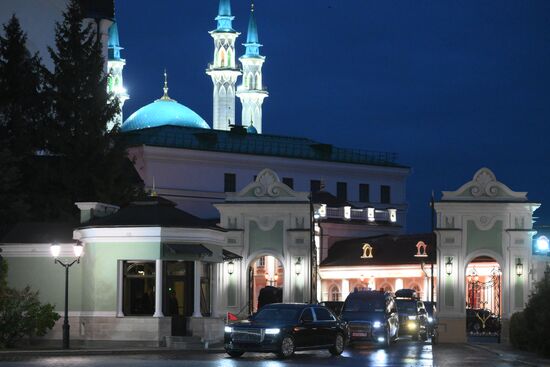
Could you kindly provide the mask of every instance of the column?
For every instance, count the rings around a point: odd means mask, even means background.
[[[345,301],[350,292],[349,289],[349,279],[342,279],[341,293],[341,297],[342,301]]]
[[[201,284],[200,285],[201,275],[201,270],[202,262],[200,261],[194,261],[194,306],[193,317],[197,317],[198,318],[202,317],[201,311],[200,308],[200,296],[201,292],[200,288]]]
[[[123,261],[118,261],[117,268],[118,268],[117,275],[117,307],[116,316],[118,317],[122,317],[124,316],[123,309],[123,282],[124,276],[123,271],[124,273]]]
[[[155,279],[155,311],[153,317],[164,317],[162,310],[163,280],[163,267],[162,260],[156,260]]]

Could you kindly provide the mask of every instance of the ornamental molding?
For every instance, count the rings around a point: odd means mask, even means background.
[[[513,191],[507,186],[497,180],[495,174],[489,169],[484,167],[478,170],[475,174],[472,180],[464,184],[457,191],[442,191],[442,201],[485,201],[489,202],[510,201],[524,202],[527,201],[527,192],[517,192]]]
[[[286,201],[284,202],[293,201],[302,202],[309,201],[307,192],[297,192],[293,190],[288,186],[281,182],[278,176],[273,170],[266,168],[261,171],[257,176],[254,182],[250,183],[238,193],[226,193],[226,201],[237,202],[264,201],[269,202]]]

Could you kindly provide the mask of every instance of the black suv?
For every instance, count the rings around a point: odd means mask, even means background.
[[[396,300],[400,323],[400,335],[411,335],[414,341],[420,339],[424,341],[427,340],[429,333],[429,327],[428,314],[422,301],[418,297],[415,291],[411,289],[402,289],[395,292]]]
[[[343,307],[341,318],[349,323],[350,335],[350,341],[371,341],[379,344],[387,348],[392,341],[396,341],[398,337],[399,327],[399,322],[395,300],[391,293],[380,291],[355,291],[347,297]]]

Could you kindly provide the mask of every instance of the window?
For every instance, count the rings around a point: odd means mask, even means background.
[[[225,173],[224,176],[224,192],[235,192],[236,190],[236,175],[232,173]]]
[[[390,186],[384,185],[382,185],[381,188],[380,195],[381,197],[380,202],[383,203],[387,204],[391,202]]]
[[[330,291],[330,301],[340,301],[340,294],[339,289],[336,285],[332,287]]]
[[[338,200],[345,201],[347,201],[347,183],[345,182],[337,182],[337,196]]]
[[[305,321],[309,322],[313,321],[313,314],[311,308],[306,308],[303,312],[301,317],[301,321]]]
[[[261,257],[257,260],[257,265],[258,267],[262,267],[265,266],[265,257],[263,256]]]
[[[310,180],[310,191],[313,192],[317,192],[321,190],[321,181],[319,180]]]
[[[293,180],[293,178],[287,177],[283,177],[282,182],[286,185],[292,189],[294,189]]]
[[[128,316],[133,315],[153,315],[155,304],[155,262],[127,261],[123,261],[123,313]]]
[[[317,308],[316,306],[315,310],[316,318],[317,316],[317,321],[334,321],[335,319],[330,313],[327,309],[321,308]]]
[[[370,189],[369,184],[359,184],[359,201],[362,202],[366,202],[364,203],[370,202]]]

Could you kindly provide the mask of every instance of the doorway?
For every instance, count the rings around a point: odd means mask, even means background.
[[[468,265],[466,269],[465,289],[466,293],[466,330],[469,341],[476,342],[500,342],[501,325],[502,275],[500,267],[496,260],[487,256],[479,256],[472,260]]]
[[[273,303],[282,302],[282,298],[284,279],[284,270],[283,266],[277,258],[269,255],[265,255],[257,258],[251,262],[248,270],[249,300],[248,304],[250,314],[257,312],[258,308],[269,303]]]
[[[172,336],[183,336],[187,335],[187,317],[191,316],[193,312],[194,279],[194,263],[191,261],[164,261],[164,274],[163,311],[164,315],[172,318]]]

